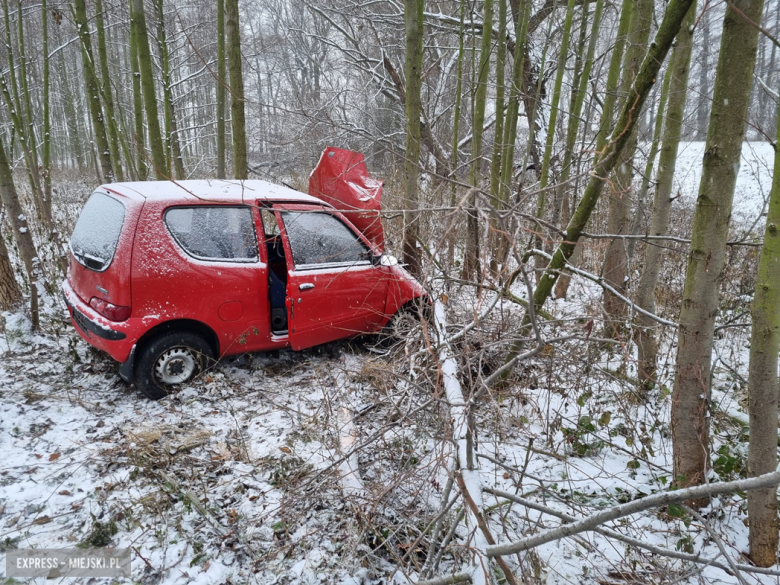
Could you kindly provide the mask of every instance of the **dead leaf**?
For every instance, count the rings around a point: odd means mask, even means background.
[[[55,461],[60,458],[61,454],[58,452],[54,453],[52,453],[49,457],[49,461]]]
[[[70,491],[66,490],[61,490],[63,491],[58,492],[58,495],[66,496],[70,496],[72,495]]]
[[[446,305],[449,299],[449,298],[447,294],[443,293],[440,298],[441,303]]]
[[[38,454],[34,454],[34,455],[37,459],[41,459],[42,457],[42,455]]]
[[[32,524],[35,525],[42,525],[51,522],[51,518],[48,516],[44,515],[33,520]]]
[[[289,454],[292,452],[290,448],[285,446],[283,446],[279,448],[282,452]]]

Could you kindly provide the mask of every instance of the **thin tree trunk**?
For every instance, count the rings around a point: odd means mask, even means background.
[[[608,233],[624,235],[629,233],[631,225],[631,199],[634,170],[633,165],[637,144],[638,126],[635,126],[628,138],[625,148],[613,174],[613,183],[609,192]],[[627,40],[628,44],[624,60],[621,85],[621,95],[626,104],[632,104],[635,98],[630,92],[630,88],[641,65],[646,49],[652,23],[654,0],[635,0],[630,30]],[[622,294],[626,292],[628,276],[628,258],[625,238],[616,238],[609,242],[604,263],[603,274],[604,279],[609,285]],[[611,336],[617,336],[621,332],[627,313],[627,305],[616,296],[605,290],[603,303],[606,319],[606,332]],[[638,119],[643,112],[637,107],[631,112]]]
[[[30,285],[30,299],[31,320],[33,329],[39,329],[39,319],[37,277],[37,254],[31,233],[14,184],[12,171],[2,142],[0,139],[0,199],[6,208],[20,256],[24,264]]]
[[[135,30],[139,65],[140,69],[142,90],[144,100],[152,161],[157,180],[166,180],[170,178],[170,170],[166,164],[163,143],[160,128],[152,65],[143,0],[131,0],[131,23]]]
[[[503,140],[505,81],[507,0],[499,0],[498,21],[498,31],[496,65],[496,88],[495,111],[496,121],[494,127],[494,144],[490,178],[491,194],[495,199],[499,199],[500,183],[501,157],[503,150],[502,138]]]
[[[668,105],[664,121],[663,137],[658,166],[657,180],[649,235],[663,236],[668,234],[672,199],[672,192],[678,149],[682,133],[693,44],[693,27],[697,14],[695,0],[678,35],[669,66],[671,73]],[[638,379],[647,390],[655,383],[658,346],[655,334],[651,327],[655,324],[639,314],[636,338],[638,353]],[[655,314],[655,291],[663,257],[663,247],[647,243],[636,299],[637,305]]]
[[[41,9],[42,18],[41,22],[42,30],[43,86],[42,90],[43,96],[43,142],[42,149],[43,181],[43,188],[45,215],[51,223],[52,211],[51,157],[51,139],[50,94],[50,80],[48,30],[48,11],[47,0],[42,0]]]
[[[216,143],[217,151],[217,178],[221,179],[225,179],[226,139],[226,126],[225,122],[226,102],[225,86],[228,82],[226,72],[225,47],[225,0],[217,0],[217,61],[216,99],[217,101],[216,107],[217,129]]]
[[[457,78],[455,94],[455,101],[453,117],[453,136],[451,158],[452,177],[453,181],[451,188],[451,199],[450,203],[451,207],[455,207],[457,203],[457,171],[459,164],[459,134],[461,113],[462,99],[464,48],[464,27],[466,0],[460,0],[459,49],[457,63]],[[448,234],[448,257],[452,263],[454,257],[454,249],[456,237],[455,232]]]
[[[581,200],[570,221],[564,238],[549,263],[547,269],[534,290],[533,303],[537,312],[542,308],[552,291],[558,276],[565,267],[595,207],[605,183],[605,179],[614,168],[631,132],[635,126],[637,118],[632,112],[640,110],[655,83],[657,75],[687,12],[693,0],[670,0],[662,22],[631,88],[630,94],[636,98],[625,104],[608,144],[608,148],[596,163]],[[505,364],[512,362],[522,349],[524,344],[522,338],[528,331],[530,324],[530,315],[527,311],[522,324],[519,339],[512,343],[505,359]],[[498,379],[505,380],[511,370],[507,369]]]
[[[701,141],[706,140],[710,105],[709,76],[710,20],[709,11],[705,10],[702,14],[700,24],[702,31],[701,58],[699,74],[698,101],[696,111],[696,140]]]
[[[755,23],[760,22],[764,0],[734,0],[726,8],[706,147],[690,245],[679,323],[675,378],[672,398],[671,423],[675,484],[681,488],[704,482],[709,465],[708,403],[710,395],[711,362],[715,320],[719,297],[719,282],[725,261],[727,238],[735,184],[740,162],[758,40],[758,31],[731,7],[734,6]]]
[[[130,56],[132,76],[134,123],[134,133],[133,142],[135,146],[136,158],[136,169],[138,180],[143,181],[147,180],[148,174],[147,156],[145,146],[144,112],[139,59],[138,50],[138,35],[136,27],[131,22],[130,35]]]
[[[76,163],[80,172],[83,172],[85,168],[85,155],[81,138],[79,119],[76,115],[73,92],[70,83],[67,65],[65,60],[64,51],[59,51],[56,64],[60,90],[62,94],[62,104],[66,125],[69,145],[72,157],[76,159]],[[54,36],[58,44],[61,40],[61,36],[58,31]],[[54,29],[59,31],[59,28]]]
[[[551,107],[540,176],[540,190],[537,199],[536,217],[543,220],[548,192],[544,189],[549,185],[550,168],[553,146],[555,139],[563,78],[566,66],[575,4],[577,0],[568,0],[567,10],[564,23],[554,86],[551,103]],[[542,243],[542,236],[538,235],[534,239],[538,248]]]
[[[600,157],[605,148],[613,121],[615,104],[617,103],[617,91],[620,80],[621,69],[627,36],[630,29],[633,12],[634,2],[627,0],[622,4],[620,17],[616,39],[610,61],[606,85],[604,102],[596,144],[596,158]]]
[[[107,124],[106,128],[112,163],[112,167],[118,181],[124,181],[124,175],[122,165],[112,89],[108,63],[103,7],[102,0],[95,0],[96,24],[97,31],[98,51],[100,62],[100,71],[103,102]]]
[[[101,105],[100,92],[100,85],[97,80],[91,43],[86,11],[85,0],[74,0],[74,15],[78,30],[81,46],[83,70],[87,100],[92,120],[93,131],[103,178],[107,182],[114,182],[114,175],[110,149],[106,135],[105,122]]]
[[[247,149],[245,115],[244,94],[242,71],[239,21],[238,0],[225,0],[226,18],[227,52],[230,83],[234,173],[235,179],[246,179],[248,175]]]
[[[570,113],[567,135],[567,141],[560,181],[564,192],[561,198],[563,203],[562,216],[563,221],[568,223],[570,216],[569,198],[565,192],[569,189],[565,184],[568,180],[570,175],[574,156],[574,149],[580,126],[580,120],[585,97],[588,93],[588,86],[594,58],[596,45],[599,39],[599,32],[603,10],[604,0],[597,0],[593,20],[584,66],[579,78],[579,82],[573,91],[570,106]],[[561,275],[555,289],[555,298],[566,298],[571,277],[568,273]],[[576,264],[579,258],[581,247],[577,246],[569,260],[570,264]],[[587,21],[583,16],[583,28]]]
[[[778,399],[778,354],[780,350],[780,149],[775,154],[773,182],[769,200],[763,246],[758,265],[751,317],[752,323],[748,385],[749,407],[749,436],[748,473],[752,477],[777,469]],[[760,567],[769,567],[776,564],[779,538],[777,489],[762,489],[748,492],[749,533],[750,553],[752,561]],[[780,108],[778,108],[778,136],[780,136]]]
[[[184,179],[186,175],[183,162],[171,87],[170,65],[166,33],[165,29],[163,0],[157,0],[156,4],[158,13],[158,40],[162,73],[164,104],[164,118],[166,153],[169,168],[174,168],[176,179]]]
[[[645,221],[647,201],[656,159],[658,154],[664,122],[664,117],[669,95],[669,88],[672,74],[674,50],[665,74],[658,106],[653,116],[653,135],[650,150],[647,157],[639,194],[637,200],[637,207],[630,231],[630,235],[638,235]],[[633,238],[626,242],[628,262],[632,261],[634,254],[637,240]]]
[[[476,78],[476,89],[473,105],[473,115],[471,151],[472,160],[470,170],[469,182],[475,189],[479,186],[481,177],[483,130],[485,116],[487,85],[489,76],[493,18],[493,0],[485,0],[483,15],[483,31],[480,49],[478,69],[475,70]],[[481,279],[480,253],[478,215],[476,207],[476,191],[472,191],[468,199],[466,248],[464,256],[462,276],[465,280]]]
[[[418,230],[418,219],[417,212],[419,197],[418,188],[421,132],[420,122],[422,110],[421,97],[423,53],[423,22],[424,0],[405,0],[404,9],[406,51],[405,74],[406,79],[405,98],[406,138],[404,164],[404,220],[403,253],[404,262],[408,264],[412,274],[420,276],[420,262],[417,248]]]

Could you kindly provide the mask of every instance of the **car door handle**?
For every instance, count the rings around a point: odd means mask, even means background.
[[[315,285],[312,283],[303,283],[299,285],[299,291],[301,291],[310,290],[315,288]]]

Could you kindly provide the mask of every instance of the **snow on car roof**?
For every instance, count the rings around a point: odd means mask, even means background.
[[[156,181],[115,183],[102,186],[103,189],[131,197],[134,195],[152,199],[223,201],[235,202],[248,201],[260,199],[264,200],[319,204],[326,205],[322,200],[298,191],[262,180],[236,180],[214,179],[207,180]]]

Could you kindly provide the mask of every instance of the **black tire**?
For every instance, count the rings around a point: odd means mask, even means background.
[[[134,364],[134,379],[137,389],[152,400],[159,400],[174,392],[180,385],[189,382],[213,363],[213,351],[204,338],[194,333],[183,331],[174,331],[154,338],[144,345]]]

